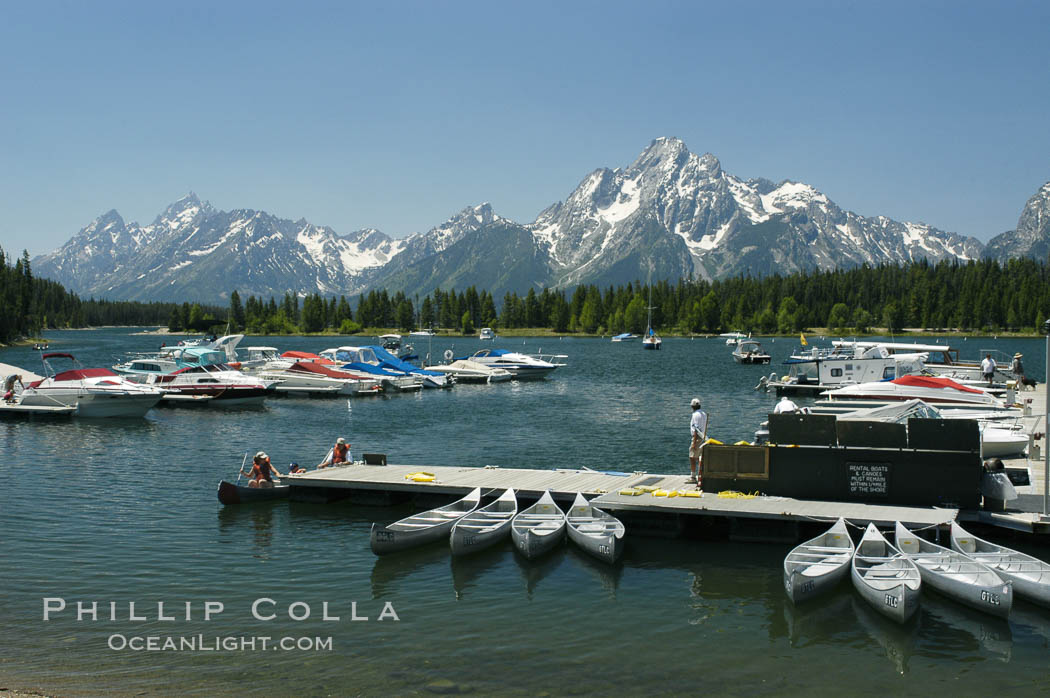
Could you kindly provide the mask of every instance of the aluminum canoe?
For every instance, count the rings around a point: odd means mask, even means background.
[[[1024,553],[973,536],[956,523],[952,521],[950,537],[952,549],[962,553],[986,565],[1004,578],[1013,582],[1013,591],[1027,599],[1044,606],[1050,607],[1050,564]]]
[[[855,549],[844,519],[840,517],[826,532],[795,547],[785,558],[783,566],[783,580],[786,593],[792,602],[797,604],[825,593],[840,583],[847,575]]]
[[[519,512],[512,520],[511,535],[516,549],[527,558],[532,559],[540,556],[556,547],[564,538],[566,526],[566,516],[556,503],[548,489],[535,504]]]
[[[916,565],[888,541],[870,522],[854,554],[851,567],[851,575],[854,587],[865,601],[882,614],[895,621],[903,623],[910,619],[918,609],[921,590],[921,575]]]
[[[600,560],[613,564],[623,554],[624,524],[610,514],[590,505],[587,499],[581,493],[577,493],[575,501],[566,516],[569,538],[583,550]]]
[[[491,503],[473,511],[454,523],[450,535],[450,547],[453,555],[460,555],[477,552],[493,546],[509,536],[511,524],[518,510],[516,497],[512,489],[506,489],[501,496]]]
[[[385,526],[373,523],[371,530],[370,542],[372,551],[378,555],[395,552],[448,538],[453,524],[479,507],[481,496],[481,489],[477,487],[464,497],[450,504],[407,517],[389,525]]]

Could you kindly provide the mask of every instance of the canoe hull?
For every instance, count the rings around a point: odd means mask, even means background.
[[[1006,580],[1012,582],[1013,592],[1039,605],[1050,608],[1050,564],[1021,552],[975,537],[953,521],[950,536],[952,549],[962,553],[986,565]]]
[[[450,547],[452,555],[462,555],[474,553],[490,548],[506,539],[510,535],[511,517],[490,530],[482,531],[471,530],[460,526],[453,526],[450,536]]]
[[[785,590],[791,602],[797,604],[826,593],[839,584],[847,575],[854,550],[854,546],[843,519],[839,519],[828,531],[794,548],[785,558],[783,568],[783,579]]]
[[[583,495],[578,493],[575,502],[566,516],[568,537],[585,552],[602,561],[611,564],[616,562],[623,552],[625,529],[622,523],[612,515],[591,506]]]
[[[278,485],[268,488],[256,488],[241,486],[223,480],[219,482],[217,492],[218,500],[225,505],[231,505],[275,500],[288,498],[290,491],[290,485]]]
[[[854,587],[868,604],[881,614],[901,624],[907,622],[915,613],[919,606],[920,590],[901,583],[885,589],[876,588],[870,585],[854,566],[852,573],[852,578]]]
[[[856,548],[851,564],[851,576],[854,587],[865,601],[884,616],[902,624],[912,618],[918,609],[921,591],[921,575],[915,563],[887,541],[874,525],[870,523]]]
[[[512,521],[511,535],[515,548],[528,559],[535,559],[551,551],[565,539],[566,519],[565,514],[555,502],[548,490],[535,504],[518,513]]]
[[[611,564],[616,562],[622,556],[624,543],[622,535],[613,535],[593,536],[580,532],[577,528],[570,525],[567,530],[569,538],[585,552],[602,561]]]
[[[451,531],[454,521],[448,521],[439,523],[425,529],[414,530],[410,531],[399,530],[373,523],[370,536],[370,543],[372,551],[377,555],[383,555],[425,545],[446,539]]]

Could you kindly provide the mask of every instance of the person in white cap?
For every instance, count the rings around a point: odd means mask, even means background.
[[[271,464],[269,456],[265,452],[259,451],[253,459],[253,465],[251,471],[246,473],[242,470],[241,472],[249,477],[248,486],[256,488],[270,488],[274,487],[273,478],[274,474],[279,478],[284,476]]]
[[[348,463],[350,459],[350,444],[347,443],[344,437],[339,437],[336,443],[326,456],[325,460],[317,468],[323,468],[339,464]]]
[[[691,442],[689,453],[691,475],[688,482],[695,483],[700,487],[702,480],[702,465],[701,460],[703,443],[706,439],[706,435],[708,423],[708,414],[701,409],[701,402],[699,398],[693,398],[691,402],[692,413],[690,421]]]

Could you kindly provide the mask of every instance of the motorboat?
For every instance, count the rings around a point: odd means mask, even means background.
[[[133,355],[130,359],[113,367],[116,372],[129,376],[133,380],[144,382],[150,375],[169,374],[182,369],[224,365],[229,358],[226,352],[210,346],[193,344],[193,345],[172,347],[157,353]]]
[[[410,336],[431,337],[436,336],[436,333],[432,330],[426,329],[428,330],[418,330],[410,332]]]
[[[128,379],[107,368],[85,368],[72,354],[55,352],[42,354],[44,376],[26,383],[17,398],[18,405],[41,407],[60,406],[75,407],[77,416],[92,418],[123,417],[141,417],[164,397],[164,391],[156,387],[141,384]],[[69,360],[71,368],[59,371],[51,364],[57,360]]]
[[[285,367],[272,366],[254,371],[253,375],[263,379],[278,381],[274,391],[281,393],[304,395],[329,395],[352,396],[374,395],[382,392],[381,382],[377,377],[354,374],[338,370],[329,365],[311,361],[296,361]]]
[[[498,337],[492,328],[485,327],[480,330],[479,336],[479,340],[494,340]]]
[[[226,406],[258,405],[276,389],[277,381],[252,376],[233,369],[223,363],[184,368],[168,374],[152,374],[146,379],[147,384],[162,388],[165,392],[163,399],[166,404],[200,404],[212,402]]]
[[[895,379],[901,376],[922,373],[926,367],[925,361],[927,354],[919,352],[894,354],[881,344],[839,343],[831,348],[812,347],[794,353],[783,363],[789,368],[786,376],[778,377],[774,374],[768,379],[761,382],[759,387],[774,389],[777,395],[815,395],[828,390],[862,383]]]
[[[740,341],[732,353],[734,361],[741,364],[769,364],[771,360],[771,356],[761,348],[761,344],[757,341],[748,339]]]
[[[385,390],[404,391],[422,390],[424,381],[421,376],[398,370],[391,370],[382,366],[382,361],[377,357],[373,348],[366,347],[342,346],[337,348],[330,348],[319,353],[321,357],[333,361],[343,370],[359,374],[364,374],[380,380]]]
[[[718,336],[720,337],[724,337],[726,346],[736,346],[740,340],[748,338],[748,335],[738,331],[723,333]]]
[[[1023,453],[1028,444],[1028,436],[1022,428],[1011,428],[1000,421],[991,421],[981,418],[979,414],[968,414],[964,411],[954,410],[942,410],[919,399],[915,399],[900,403],[894,403],[836,415],[838,421],[875,421],[902,424],[907,425],[910,419],[969,419],[977,421],[980,433],[982,458],[1010,456]]]
[[[382,347],[389,350],[398,351],[401,347],[402,336],[399,334],[392,333],[380,335],[379,337]]]
[[[620,342],[632,340],[637,338],[638,336],[632,333],[628,332],[611,337],[611,342]]]
[[[443,372],[424,369],[414,365],[405,360],[394,355],[382,347],[372,346],[366,346],[365,349],[370,349],[379,362],[379,366],[389,370],[402,372],[408,375],[418,376],[423,382],[424,388],[451,388],[454,382],[454,376]]]
[[[831,401],[842,400],[903,401],[919,399],[929,404],[959,404],[985,406],[1002,408],[1005,404],[993,395],[975,387],[965,386],[947,378],[913,375],[906,375],[893,380],[867,382],[821,393]]]
[[[969,381],[988,383],[984,379],[981,367],[981,358],[990,355],[997,362],[993,382],[1000,385],[1017,378],[1010,369],[1012,361],[1010,356],[999,350],[989,349],[981,349],[977,360],[964,360],[959,358],[959,350],[948,345],[868,341],[851,341],[839,340],[832,342],[833,346],[852,346],[863,348],[878,346],[883,348],[891,355],[922,353],[927,355],[925,366],[926,370],[936,376],[951,378],[959,382]]]
[[[465,359],[459,359],[448,364],[427,366],[423,370],[441,372],[455,377],[456,382],[465,383],[493,383],[507,381],[514,377],[508,370]]]
[[[568,358],[564,355],[546,355],[540,354],[532,355],[520,353],[502,349],[482,349],[469,356],[461,358],[487,366],[506,370],[517,380],[541,379],[545,377],[556,369],[566,365],[563,363],[554,363],[546,359],[555,359]]]

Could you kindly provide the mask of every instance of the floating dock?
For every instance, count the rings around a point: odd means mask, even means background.
[[[0,415],[23,416],[70,416],[76,412],[76,406],[58,405],[24,405],[20,403],[9,403],[0,401]]]
[[[910,528],[941,526],[956,520],[1039,534],[1050,534],[1050,519],[1043,516],[1044,461],[1035,455],[1046,453],[1045,385],[1036,390],[1018,394],[1018,399],[1029,407],[1022,419],[1030,438],[1029,457],[1003,459],[1008,471],[1025,471],[1028,484],[1017,486],[1020,497],[999,510],[807,499],[739,493],[698,492],[683,474],[599,471],[568,468],[545,470],[488,466],[480,467],[356,464],[313,471],[289,478],[292,499],[316,501],[350,500],[371,505],[414,501],[423,506],[460,497],[479,486],[487,496],[512,487],[522,500],[536,499],[549,489],[558,501],[568,506],[578,491],[590,496],[594,503],[647,532],[676,536],[705,518],[728,519],[731,537],[758,540],[790,539],[804,522],[825,522],[843,517],[856,524],[871,522],[886,528],[898,520]]]

